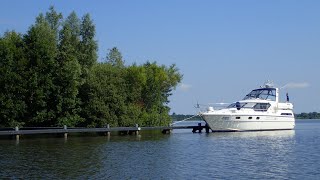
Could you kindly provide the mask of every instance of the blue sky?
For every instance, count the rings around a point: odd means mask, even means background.
[[[198,1],[184,0],[172,0],[150,1],[145,0],[89,1],[77,1],[73,0],[65,1],[8,1],[2,0],[0,10],[0,33],[3,34],[7,30],[15,30],[24,34],[40,12],[46,12],[50,5],[54,5],[57,11],[62,12],[65,18],[74,10],[80,18],[84,13],[90,13],[96,27],[100,61],[105,55],[107,50],[115,46],[122,52],[127,65],[136,62],[140,64],[148,60],[167,65],[176,63],[184,77],[183,80],[170,99],[171,111],[180,114],[193,114],[198,111],[193,107],[198,102],[204,104],[222,102],[231,102],[241,99],[252,89],[261,85],[268,79],[273,80],[279,87],[291,82],[290,87],[283,90],[281,99],[285,100],[284,93],[289,91],[290,99],[294,104],[296,113],[305,112],[320,111],[320,10],[320,1],[272,0],[218,0],[202,0]]]

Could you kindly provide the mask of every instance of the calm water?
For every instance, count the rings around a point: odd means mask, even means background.
[[[62,138],[21,138],[19,142],[12,140],[0,140],[0,179],[7,178],[18,179],[22,178],[51,179],[320,179],[320,120],[297,120],[296,129],[291,131],[212,133],[193,134],[190,130],[176,130],[170,135],[163,135],[159,133],[145,133],[139,136],[113,136],[109,139],[105,137],[70,137],[66,140]]]

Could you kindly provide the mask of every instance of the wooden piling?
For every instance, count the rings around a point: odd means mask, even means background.
[[[203,127],[200,122],[199,124],[198,122],[198,126],[193,126],[192,129],[193,129],[192,132],[195,133],[198,131],[200,133],[202,133]]]
[[[170,134],[171,133],[171,129],[164,129],[160,132],[162,132],[162,134]]]
[[[64,138],[67,139],[68,135],[69,134],[65,132],[64,134]],[[64,126],[64,130],[67,130],[67,126],[65,124]]]
[[[202,128],[201,123],[198,123],[199,130],[198,128],[200,134],[201,132],[202,134]]]
[[[15,136],[16,141],[19,141],[20,137],[19,133],[18,135],[17,133]],[[19,131],[19,127],[15,127],[15,131],[18,132]]]
[[[139,135],[139,131],[140,129],[137,123],[135,126],[137,129],[135,132],[136,135]]]
[[[206,123],[205,127],[206,133],[209,133],[210,128],[209,127]]]
[[[108,130],[106,134],[107,134],[107,135],[109,139],[111,134],[110,130],[110,126],[111,125],[107,124],[107,128]]]

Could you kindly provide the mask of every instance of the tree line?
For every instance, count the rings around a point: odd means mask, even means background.
[[[303,112],[304,113],[296,114],[295,113],[295,117],[298,119],[320,119],[320,113],[314,112],[307,113]]]
[[[25,34],[9,31],[0,36],[0,127],[29,126],[61,126],[102,127],[108,124],[112,126],[132,126],[136,124],[143,126],[157,126],[168,125],[171,121],[169,114],[168,99],[174,89],[181,80],[182,76],[175,65],[167,66],[159,65],[155,62],[147,62],[141,65],[135,64],[125,65],[121,52],[115,47],[108,51],[103,62],[98,62],[97,50],[98,46],[95,37],[95,26],[89,14],[85,14],[81,19],[73,12],[65,18],[52,7],[44,14],[39,14],[36,19]]]

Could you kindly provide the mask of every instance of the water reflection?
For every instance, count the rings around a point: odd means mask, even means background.
[[[216,160],[215,161],[214,165],[224,166],[223,169],[233,167],[237,167],[229,175],[240,178],[248,177],[253,178],[264,179],[273,178],[280,179],[288,177],[290,175],[291,169],[290,164],[295,161],[293,154],[295,145],[295,130],[287,130],[285,131],[265,131],[243,132],[215,133],[206,134],[210,139],[210,147],[214,148],[214,153],[211,153],[209,157]]]
[[[229,137],[248,138],[294,138],[295,134],[295,130],[281,130],[277,131],[253,131],[235,132],[220,132],[208,133],[207,135],[210,137],[218,138],[221,137]]]
[[[90,138],[73,139],[69,138],[66,142],[64,138],[53,138],[51,139],[20,139],[19,145],[11,146],[1,147],[0,163],[2,167],[0,173],[0,177],[5,178],[36,178],[43,177],[51,178],[55,175],[62,178],[75,178],[92,166],[94,165],[95,169],[99,169],[101,166],[101,160],[95,157],[100,145],[104,144],[104,140],[98,140],[90,141]]]

